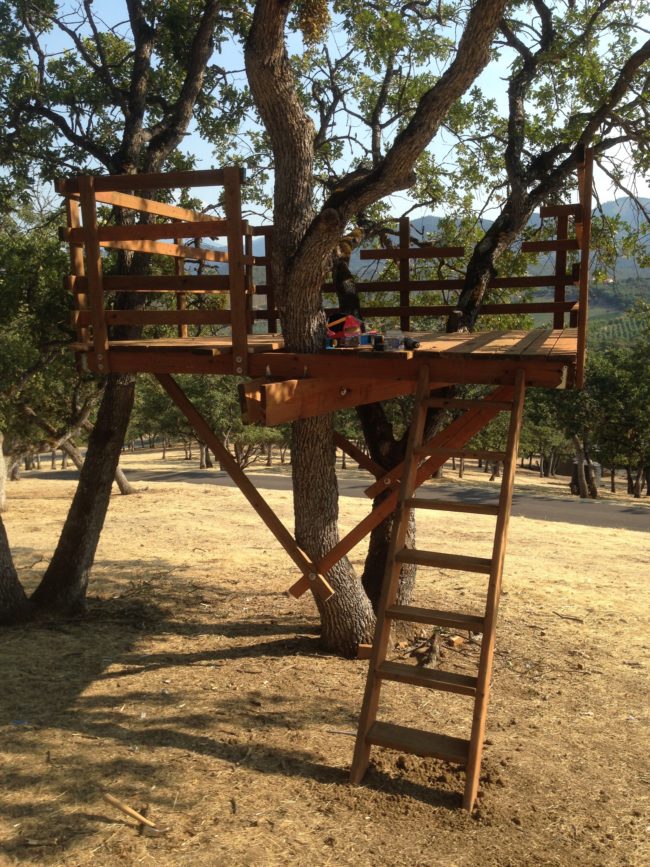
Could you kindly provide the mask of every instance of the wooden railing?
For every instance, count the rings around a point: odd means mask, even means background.
[[[553,300],[488,302],[482,305],[481,314],[525,313],[530,314],[552,314],[552,328],[578,327],[577,382],[581,388],[584,377],[588,298],[589,248],[591,216],[592,153],[588,150],[578,172],[579,203],[542,206],[539,213],[542,220],[556,219],[555,238],[541,241],[524,241],[521,245],[521,252],[556,254],[551,274],[495,277],[488,282],[488,289],[518,291],[553,289]],[[381,293],[398,294],[398,303],[384,306],[372,304],[363,307],[366,317],[393,317],[403,331],[413,330],[413,317],[446,317],[457,309],[453,303],[433,304],[412,304],[413,295],[433,292],[452,293],[461,291],[465,283],[464,278],[419,279],[413,276],[411,264],[414,260],[444,261],[463,258],[467,250],[459,246],[412,245],[412,238],[418,234],[407,217],[398,221],[395,246],[360,250],[361,260],[391,260],[397,263],[399,274],[395,280],[356,281],[355,288],[361,296]],[[255,294],[266,297],[266,309],[253,308],[254,319],[268,321],[268,331],[276,331],[279,316],[275,303],[275,291],[268,266],[273,235],[272,226],[253,228],[252,234],[265,236],[265,255],[255,257],[255,265],[266,267],[266,280],[255,287]],[[577,261],[568,269],[568,254],[572,251],[578,252]],[[332,284],[324,284],[323,293],[334,292]],[[567,298],[567,287],[575,287],[572,298]]]
[[[139,175],[82,177],[61,181],[56,188],[65,197],[67,224],[61,235],[70,245],[71,274],[68,284],[76,299],[74,319],[80,345],[93,353],[98,371],[109,372],[112,340],[129,328],[138,336],[144,326],[174,326],[178,337],[191,339],[190,327],[228,326],[232,345],[232,373],[246,374],[250,336],[255,321],[265,322],[265,331],[275,334],[280,324],[269,264],[272,254],[273,226],[249,227],[241,215],[241,169],[232,167],[219,170]],[[542,206],[540,213],[542,220],[556,219],[554,239],[521,243],[522,252],[555,254],[551,274],[493,277],[487,288],[512,293],[553,288],[553,300],[492,301],[481,306],[481,314],[526,313],[552,314],[553,328],[578,327],[577,385],[583,385],[585,356],[588,294],[588,265],[591,213],[592,156],[588,151],[578,174],[579,204]],[[360,295],[394,294],[396,303],[365,306],[367,316],[393,318],[403,331],[412,331],[414,317],[448,317],[457,307],[447,299],[465,286],[462,276],[423,280],[413,273],[412,261],[461,260],[466,248],[420,244],[412,247],[413,227],[407,218],[399,219],[395,246],[361,250],[361,259],[396,262],[396,279],[356,282]],[[147,190],[223,185],[225,215],[223,219],[143,196]],[[173,259],[173,274],[103,274],[103,249],[119,250]],[[128,223],[115,224],[111,216],[100,226],[97,214],[98,205],[108,205],[126,212]],[[196,305],[202,295],[228,295],[229,308],[204,308]],[[195,262],[197,269],[227,263],[228,273],[187,273],[186,263]],[[441,291],[445,303],[413,303],[415,295]],[[174,294],[176,310],[155,303],[156,293]],[[225,250],[201,246],[204,239],[225,239]],[[253,285],[253,266],[265,267],[265,281]],[[264,255],[254,255],[253,238],[265,237]],[[265,310],[252,304],[253,294],[266,299]],[[120,293],[136,293],[127,304],[120,302]],[[568,268],[568,253],[576,251],[576,261]],[[332,284],[325,284],[322,292],[334,292]],[[567,286],[577,288],[568,299]],[[136,302],[139,292],[147,305]]]
[[[250,230],[241,215],[241,170],[235,166],[218,170],[139,175],[85,176],[59,181],[57,190],[65,199],[67,226],[60,234],[70,245],[71,274],[67,282],[75,301],[74,321],[79,343],[94,353],[99,372],[110,372],[111,329],[120,326],[140,330],[147,326],[175,326],[179,337],[189,337],[188,326],[230,325],[234,374],[246,374],[249,335],[252,330],[251,296],[253,263]],[[141,194],[149,190],[206,186],[223,186],[225,219],[147,198]],[[173,259],[173,274],[104,274],[102,249],[119,250]],[[129,305],[137,309],[125,309],[119,298],[120,293],[141,293],[143,301],[158,293],[173,293],[177,309],[165,309],[155,304],[145,307],[137,303]],[[229,308],[188,309],[188,298],[220,294],[229,296]],[[109,205],[127,212],[128,224],[98,223],[97,205]],[[186,262],[196,263],[197,268],[227,262],[228,274],[186,274]],[[225,250],[202,247],[200,241],[222,239]],[[107,293],[115,293],[115,301],[107,308]]]

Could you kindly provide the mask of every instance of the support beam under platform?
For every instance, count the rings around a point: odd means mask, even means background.
[[[245,423],[259,423],[269,426],[277,425],[301,419],[327,414],[335,411],[390,399],[415,392],[416,380],[398,380],[370,378],[360,378],[354,375],[343,375],[335,379],[324,377],[276,380],[258,379],[243,383],[239,387],[242,411]],[[449,383],[434,383],[431,388],[441,388]]]
[[[186,417],[199,437],[215,454],[221,464],[246,498],[304,575],[299,590],[295,584],[290,591],[296,597],[310,589],[324,601],[335,593],[327,581],[304,552],[299,547],[291,534],[245,474],[238,464],[176,382],[170,375],[160,373],[156,377],[164,389]]]

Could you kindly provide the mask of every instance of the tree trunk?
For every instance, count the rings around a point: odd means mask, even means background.
[[[51,456],[51,470],[55,470],[56,468],[56,451],[52,449]]]
[[[85,460],[80,472],[79,483],[56,549],[43,579],[30,600],[37,609],[65,616],[74,616],[84,612],[88,580],[108,507],[112,485],[129,421],[134,399],[135,380],[133,376],[112,374],[108,378],[93,431],[90,435]]]
[[[0,430],[0,513],[5,510],[6,502],[7,467],[3,449],[3,445],[4,435]]]
[[[610,470],[610,492],[616,493],[616,468],[612,467]]]
[[[214,467],[213,466],[213,462],[210,455],[210,451],[208,446],[206,444],[205,449],[205,467],[209,469]]]
[[[491,475],[489,481],[493,481],[500,477],[501,473],[501,461],[495,461],[493,465],[493,470]]]
[[[292,470],[295,507],[295,530],[297,543],[314,559],[321,559],[338,541],[338,490],[335,469],[335,454],[331,416],[300,420],[293,423],[293,440],[294,444]],[[371,605],[346,556],[328,572],[328,579],[336,594],[325,603],[316,599],[322,622],[321,640],[325,649],[339,652],[351,657],[355,655],[359,644],[371,640],[375,617]]]
[[[11,553],[7,536],[2,518],[0,516],[0,625],[9,625],[18,623],[29,619],[30,613],[30,605],[17,574]]]
[[[347,469],[347,455],[345,451],[341,449],[341,469],[343,470]]]
[[[587,499],[589,495],[587,486],[587,482],[585,472],[585,458],[583,445],[578,436],[574,435],[573,439],[574,443],[576,459],[577,479],[577,492],[581,499]]]
[[[641,499],[641,495],[643,483],[643,475],[644,467],[642,462],[640,462],[637,467],[634,482],[634,498]]]
[[[628,495],[633,495],[634,491],[634,481],[631,469],[631,465],[627,463],[626,468],[627,492]]]
[[[458,476],[461,480],[464,476],[464,472],[465,460],[462,456],[459,460],[459,469]]]
[[[199,469],[206,469],[205,451],[205,447],[203,443],[199,443]]]
[[[21,477],[21,463],[20,458],[16,458],[13,462],[10,467],[9,476],[10,481],[19,481]]]
[[[266,452],[266,466],[271,468],[273,457],[273,444],[268,442]]]

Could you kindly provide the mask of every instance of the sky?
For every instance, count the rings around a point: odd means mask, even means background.
[[[507,103],[507,95],[504,82],[505,68],[505,56],[501,65],[491,64],[476,81],[480,88],[497,100],[498,105],[505,110]],[[195,156],[198,168],[207,168],[213,165],[213,155],[210,145],[203,141],[194,130],[185,140],[184,149]],[[114,0],[95,0],[92,9],[96,17],[112,25],[126,18],[125,4]],[[231,41],[227,43],[221,55],[213,59],[228,69],[243,69],[243,60],[240,46]],[[615,197],[610,180],[596,169],[595,181],[599,196],[604,201]],[[432,146],[434,153],[439,160],[450,159],[450,144],[444,142],[444,136],[439,136]],[[58,33],[47,37],[49,51],[57,51],[69,46]],[[650,197],[650,178],[643,179],[637,177],[635,181],[637,194]],[[412,203],[407,194],[400,194],[394,197],[394,205],[398,211],[402,211]],[[293,35],[290,50],[296,52],[300,50],[299,36]],[[74,9],[78,3],[63,2],[62,7]],[[628,179],[630,187],[633,183],[632,179]],[[240,77],[244,82],[243,72]]]

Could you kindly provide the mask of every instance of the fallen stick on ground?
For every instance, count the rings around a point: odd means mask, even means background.
[[[102,798],[108,803],[114,806],[130,817],[147,826],[155,830],[161,830],[156,825],[156,824],[138,812],[109,793],[103,793]]]
[[[553,614],[563,619],[574,621],[580,623],[584,623],[584,619],[577,616],[563,614],[553,610]]]

